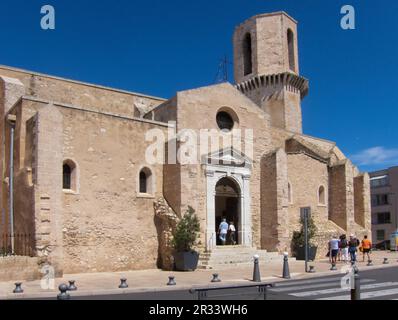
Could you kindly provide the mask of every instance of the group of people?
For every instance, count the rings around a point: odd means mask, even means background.
[[[229,238],[229,242],[232,246],[236,244],[236,237],[235,232],[236,234],[236,229],[233,221],[232,221],[228,224],[225,217],[224,219],[223,217],[222,221],[219,226],[217,234],[218,234],[222,245],[226,245],[227,241],[227,237]]]
[[[363,253],[363,261],[365,261],[365,254],[370,261],[370,255],[372,247],[372,244],[367,235],[366,234],[361,242],[352,234],[350,236],[348,240],[344,233],[338,238],[335,234],[329,242],[329,250],[327,256],[328,256],[332,264],[336,264],[337,260],[342,261],[346,263],[350,261],[351,262],[356,262],[358,249]]]

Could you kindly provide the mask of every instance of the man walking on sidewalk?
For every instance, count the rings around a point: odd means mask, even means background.
[[[370,260],[370,253],[372,246],[372,244],[370,240],[369,240],[367,235],[365,235],[363,240],[362,240],[361,244],[363,255],[363,262],[365,262],[365,254],[367,255],[368,259],[369,262]]]
[[[331,260],[331,262],[334,266],[335,265],[337,261],[337,257],[339,250],[339,242],[340,242],[338,238],[334,235],[330,241],[329,242],[329,249]]]
[[[350,235],[349,246],[349,251],[351,259],[351,262],[356,262],[356,256],[357,248],[359,245],[359,240],[352,234]]]

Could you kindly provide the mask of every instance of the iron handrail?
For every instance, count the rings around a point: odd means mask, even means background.
[[[267,288],[271,288],[275,287],[275,283],[255,283],[257,284],[244,285],[240,285],[216,286],[208,287],[196,288],[192,288],[188,291],[192,294],[198,293],[198,300],[202,300],[207,298],[207,292],[210,291],[223,290],[240,289],[251,288],[255,288],[257,287],[260,294],[264,294],[263,295],[265,301],[267,297]]]

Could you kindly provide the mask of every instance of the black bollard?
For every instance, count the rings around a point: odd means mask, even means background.
[[[261,279],[259,267],[259,257],[258,255],[254,255],[254,264],[253,277],[253,281],[256,282],[261,282]]]
[[[13,293],[19,294],[24,292],[22,288],[22,283],[18,282],[14,284],[16,285],[14,286],[16,286],[14,290],[13,289]]]
[[[220,280],[218,273],[214,273],[213,275],[213,279],[210,281],[214,283],[217,282],[221,282],[221,278]]]
[[[334,271],[338,270],[337,269],[336,265],[337,264],[333,263],[331,269],[329,270]]]
[[[355,266],[354,270],[354,274],[353,281],[354,279],[354,284],[352,284],[351,293],[351,300],[360,300],[360,279],[358,267],[357,269]]]
[[[313,266],[309,266],[309,273],[315,273],[316,271],[315,272],[315,267]]]
[[[282,277],[285,279],[289,279],[291,278],[290,275],[288,260],[288,253],[286,252],[284,253],[283,264],[283,273]]]
[[[121,278],[120,280],[121,282],[119,286],[120,289],[123,289],[128,288],[127,279],[125,278]]]
[[[60,300],[68,300],[70,299],[70,295],[67,293],[68,289],[68,286],[65,284],[60,284],[59,287],[60,294],[57,295],[57,299]]]
[[[75,280],[70,280],[72,281],[69,281],[68,291],[76,291],[77,289],[76,285],[75,284]]]
[[[367,265],[368,266],[373,266],[372,260],[369,259]]]
[[[172,286],[176,285],[175,277],[173,276],[169,276],[169,278],[168,276],[169,280],[167,284],[168,286]]]
[[[384,258],[383,264],[389,264],[388,259],[389,258]]]

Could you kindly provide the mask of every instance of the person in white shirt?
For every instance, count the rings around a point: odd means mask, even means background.
[[[236,244],[236,240],[235,236],[236,230],[234,224],[233,220],[232,222],[231,220],[229,227],[230,237],[230,241],[232,245],[235,245]]]
[[[219,238],[221,241],[222,245],[225,245],[226,243],[226,239],[228,231],[229,226],[228,225],[225,218],[223,218],[221,223],[220,224],[218,232],[219,236]]]
[[[339,249],[340,241],[335,234],[329,242],[329,250],[332,264],[336,264],[337,256]]]

